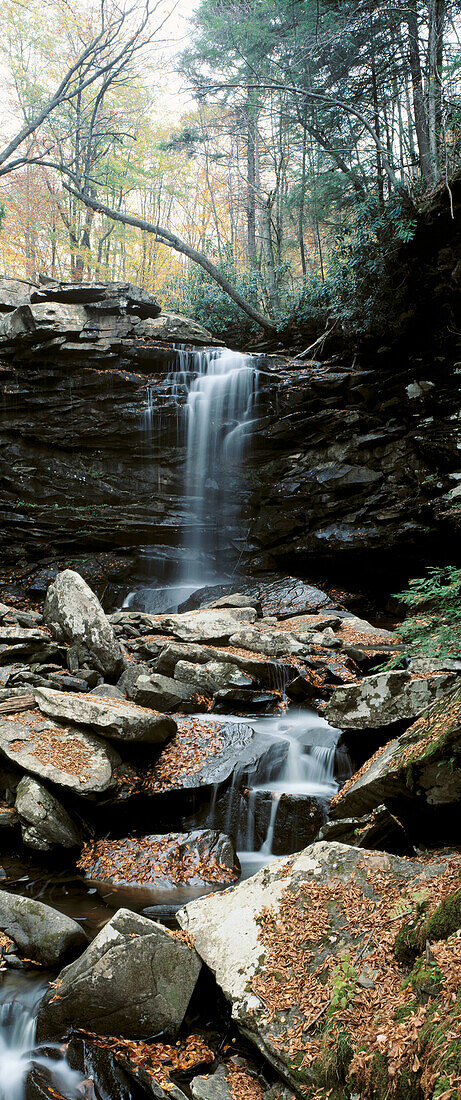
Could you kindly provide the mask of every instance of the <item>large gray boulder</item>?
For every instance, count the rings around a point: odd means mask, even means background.
[[[302,655],[310,652],[309,644],[303,642],[294,634],[288,630],[268,631],[260,629],[255,626],[243,626],[230,636],[230,644],[236,647],[243,648],[268,657],[280,657],[297,654]]]
[[[0,313],[8,313],[18,308],[29,304],[31,292],[35,289],[35,285],[25,280],[18,279],[3,275],[0,275]]]
[[[176,680],[192,684],[196,691],[211,694],[220,689],[232,686],[253,686],[254,682],[253,677],[242,671],[237,665],[230,661],[210,661],[204,664],[196,664],[186,661],[179,661],[176,666],[174,675]]]
[[[171,634],[183,641],[199,642],[218,641],[226,642],[238,630],[241,623],[253,623],[257,616],[256,610],[251,608],[237,608],[228,610],[224,609],[184,612],[184,614],[170,615],[160,615],[155,617],[155,626],[158,632],[164,634]]]
[[[78,846],[81,842],[81,834],[79,829],[57,798],[42,785],[30,776],[24,776],[18,785],[16,794],[15,809],[19,817],[23,842],[26,846],[39,851],[48,851],[57,846],[67,848]]]
[[[69,1027],[80,1027],[102,1034],[139,1038],[148,1037],[165,1032],[174,1037],[181,1025],[201,969],[201,963],[195,951],[158,923],[121,908],[98,934],[80,958],[61,972],[56,986],[42,1003],[38,1017],[38,1035],[40,1039],[55,1038],[60,1039]]]
[[[80,575],[72,570],[66,569],[58,575],[47,591],[44,610],[44,617],[58,641],[66,641],[75,646],[82,663],[87,660],[104,675],[111,676],[120,675],[125,663],[119,643],[98,599]]]
[[[438,700],[401,736],[390,741],[376,752],[357,774],[353,775],[333,799],[330,808],[330,815],[333,819],[360,816],[384,803],[398,804],[403,808],[407,805],[416,827],[422,826],[424,815],[432,807],[450,807],[456,805],[461,798],[461,685]]]
[[[34,899],[0,891],[0,930],[8,935],[13,940],[20,952],[28,958],[36,961],[46,967],[54,967],[72,952],[83,946],[87,942],[86,937],[80,926],[69,917]]]
[[[334,692],[326,708],[325,716],[330,724],[342,729],[356,729],[379,728],[389,725],[397,721],[411,719],[422,713],[431,703],[445,692],[455,683],[454,675],[438,675],[425,679],[414,679],[408,671],[389,671],[366,677],[359,683],[338,687]]]
[[[55,691],[56,690],[40,687],[35,689],[35,696],[40,710],[54,718],[63,719],[82,726],[87,726],[99,734],[118,741],[131,742],[143,742],[153,744],[163,744],[176,730],[176,723],[172,718],[125,700]]]
[[[0,753],[22,770],[50,781],[57,786],[72,790],[83,796],[97,795],[111,788],[114,784],[113,769],[122,762],[115,750],[100,739],[81,729],[64,725],[49,718],[44,718],[36,711],[25,711],[0,720]]]
[[[369,1023],[380,1013],[380,1052],[391,1055],[393,1031],[384,1026],[394,1017],[405,978],[392,951],[394,940],[422,897],[437,904],[439,881],[444,875],[457,882],[461,859],[448,852],[446,858],[413,860],[339,844],[319,842],[290,858],[271,863],[251,878],[226,891],[193,901],[176,915],[182,928],[192,934],[197,952],[212,972],[232,1007],[232,1016],[245,1036],[259,1048],[299,1096],[310,1095],[314,1087],[324,1089],[334,1078],[343,1084],[351,1056],[360,1049],[371,1058],[376,1051],[376,1022],[370,1034]],[[338,1059],[338,1027],[341,1031],[341,1049],[347,1052],[346,1068]]]
[[[131,679],[127,693],[133,701],[143,707],[155,707],[167,712],[172,711],[181,711],[185,709],[196,709],[198,704],[196,700],[197,688],[192,684],[181,683],[177,680],[155,673],[142,673],[135,679]],[[193,707],[188,706],[193,702]]]

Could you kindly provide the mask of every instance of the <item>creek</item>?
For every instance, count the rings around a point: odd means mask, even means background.
[[[185,450],[182,541],[175,567],[158,568],[149,558],[149,547],[142,549],[146,577],[128,596],[123,606],[151,612],[176,611],[191,595],[214,586],[236,582],[240,555],[246,537],[239,493],[234,492],[245,478],[245,460],[251,448],[252,430],[258,416],[259,358],[223,349],[192,351],[179,347],[164,384],[165,398],[177,400],[177,434]],[[243,877],[249,876],[275,857],[304,846],[299,812],[319,813],[319,823],[326,819],[328,803],[349,770],[348,758],[338,744],[340,733],[311,710],[289,707],[284,699],[283,710],[274,716],[210,715],[217,723],[245,721],[282,749],[279,765],[266,771],[257,768],[248,776],[246,794],[242,803],[239,766],[224,796],[220,795],[220,812],[236,843]],[[43,1072],[55,1095],[74,1100],[78,1097],[105,1096],[68,1065],[61,1047],[43,1049],[35,1043],[35,1010],[46,987],[42,979],[8,973],[0,979],[0,1100],[25,1100],[29,1095],[30,1072],[38,1068]],[[11,879],[17,873],[17,891],[31,894],[76,917],[91,937],[113,912],[81,884],[43,878],[11,863],[5,867]],[[142,427],[147,439],[162,428],[157,394],[149,397]],[[216,826],[217,790],[210,799],[207,826]],[[283,809],[284,816],[281,830],[278,823]]]

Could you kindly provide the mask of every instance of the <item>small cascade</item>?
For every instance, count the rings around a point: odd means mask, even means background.
[[[0,987],[0,1100],[26,1100],[28,1093],[28,1077],[34,1068],[41,1070],[53,1089],[50,1095],[56,1094],[55,1089],[67,1100],[75,1100],[89,1094],[82,1091],[83,1076],[68,1065],[58,1044],[47,1044],[45,1050],[36,1041],[36,1010],[47,988],[42,982],[32,982],[8,974]]]

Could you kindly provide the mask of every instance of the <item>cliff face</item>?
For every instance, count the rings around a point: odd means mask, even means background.
[[[178,427],[184,394],[172,395],[166,376],[179,358],[173,343],[206,344],[210,336],[192,322],[169,315],[148,316],[149,303],[136,301],[135,288],[105,288],[98,302],[82,301],[93,288],[74,288],[81,301],[71,301],[69,288],[34,291],[42,300],[16,309],[10,282],[3,295],[4,314],[0,336],[0,517],[4,534],[2,552],[3,564],[90,552],[127,550],[133,558],[141,545],[156,546],[158,560],[174,558],[187,517],[183,495],[185,450]],[[391,561],[418,559],[426,546],[435,561],[459,529],[460,411],[458,366],[442,362],[366,367],[308,363],[272,356],[260,361],[261,383],[251,451],[241,482],[234,485],[234,498],[241,501],[245,541],[241,562],[250,569],[281,567],[299,572],[353,561],[358,571]],[[31,288],[18,288],[27,299]]]

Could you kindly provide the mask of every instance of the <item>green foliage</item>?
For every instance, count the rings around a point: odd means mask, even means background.
[[[357,991],[357,971],[351,961],[350,953],[346,952],[340,959],[332,974],[332,990],[331,1001],[327,1012],[326,1017],[331,1016],[338,1008],[342,1009],[347,1008],[348,1004],[353,1000]]]
[[[401,661],[402,657],[461,658],[461,570],[453,566],[427,568],[427,576],[410,580],[408,589],[402,592],[397,596],[414,612],[395,630],[404,644],[399,657],[390,662],[388,668]]]
[[[189,271],[186,277],[171,281],[168,288],[168,305],[207,327],[213,333],[223,339],[234,340],[238,333],[239,342],[261,332],[259,326],[243,314],[241,309],[227,296],[213,279],[201,267],[194,265]],[[258,309],[260,293],[259,276],[255,271],[237,271],[230,248],[225,248],[221,259],[210,242],[205,243],[203,250],[216,265],[218,269],[245,298]]]
[[[395,258],[399,249],[414,236],[417,224],[413,209],[404,194],[393,194],[382,208],[375,196],[366,199],[356,207],[351,219],[339,235],[329,258],[329,265],[325,280],[311,279],[307,282],[302,299],[291,320],[300,324],[316,326],[320,333],[336,322],[346,334],[360,335],[371,338],[377,337],[397,319],[399,303],[392,280],[395,269]]]

